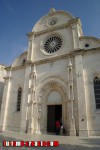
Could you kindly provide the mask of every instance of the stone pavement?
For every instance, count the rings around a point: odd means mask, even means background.
[[[0,150],[14,150],[12,149],[19,150],[100,150],[100,137],[91,137],[87,138],[77,137],[64,136],[50,135],[45,134],[37,135],[32,135],[23,133],[19,133],[8,131],[10,132],[6,131],[8,132],[0,133],[0,142],[1,140],[0,146]],[[18,141],[22,140],[24,141],[28,140],[29,141],[35,141],[42,140],[42,141],[44,140],[49,141],[47,140],[51,141],[55,141],[53,140],[59,141],[59,144],[61,144],[57,147],[15,147],[17,148],[11,147],[2,147],[2,142],[3,140],[7,140],[12,141],[10,140],[14,140],[16,139]]]

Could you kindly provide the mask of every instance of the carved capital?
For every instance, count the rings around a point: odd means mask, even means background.
[[[31,78],[36,78],[36,72],[35,71],[30,74]]]
[[[74,101],[74,98],[69,98],[68,100],[69,102]]]
[[[13,79],[9,76],[5,77],[4,76],[5,84],[6,84],[11,80],[9,79]]]

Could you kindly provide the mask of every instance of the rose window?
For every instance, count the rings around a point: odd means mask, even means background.
[[[49,36],[45,42],[44,44],[44,48],[45,52],[50,53],[54,53],[58,51],[61,47],[62,45],[62,41],[61,37],[60,37],[57,35],[51,35],[53,36]]]

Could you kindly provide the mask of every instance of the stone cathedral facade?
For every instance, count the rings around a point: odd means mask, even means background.
[[[81,22],[79,18],[75,18],[74,16],[67,12],[63,11],[56,11],[55,9],[51,9],[49,13],[38,21],[33,28],[32,31],[27,34],[29,41],[28,50],[22,54],[13,62],[11,66],[6,67],[6,75],[0,76],[2,78],[2,82],[0,84],[4,82],[4,86],[3,95],[2,94],[2,90],[0,89],[2,97],[1,105],[0,118],[0,131],[5,131],[9,130],[12,131],[30,133],[34,134],[49,133],[55,133],[55,124],[56,120],[62,120],[63,125],[68,135],[91,136],[96,135],[100,135],[100,40],[94,37],[86,36],[83,35]]]

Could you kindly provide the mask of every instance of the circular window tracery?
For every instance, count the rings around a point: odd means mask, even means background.
[[[53,53],[54,53],[58,51],[61,47],[62,46],[62,42],[63,42],[60,36],[56,35],[51,35],[53,36],[49,36],[45,42],[44,44],[44,48],[45,52],[50,53],[48,54]]]
[[[56,20],[51,20],[50,25],[52,26],[56,24]]]
[[[51,17],[53,18],[49,18],[49,20],[47,20],[47,25],[50,27],[55,25],[58,21],[59,20],[55,17]]]
[[[86,48],[90,46],[89,45],[87,42],[85,45]]]

